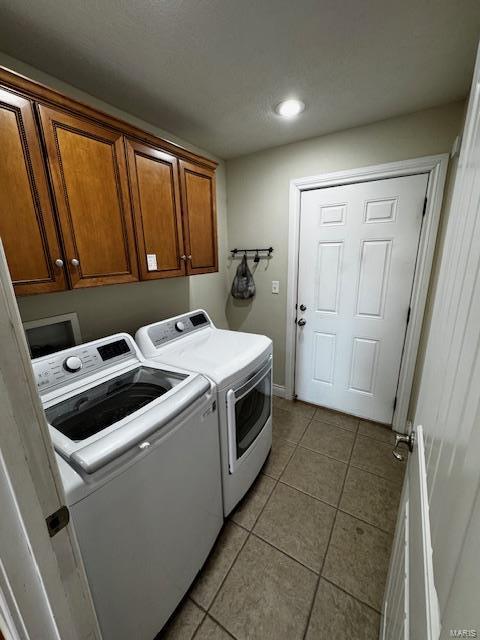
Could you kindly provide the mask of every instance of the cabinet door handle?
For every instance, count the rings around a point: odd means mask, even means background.
[[[78,265],[80,264],[78,259],[74,258],[72,258],[71,261],[72,266],[76,267],[80,266]]]
[[[59,258],[55,260],[55,265],[60,268],[62,268],[64,265],[64,263],[62,259]]]

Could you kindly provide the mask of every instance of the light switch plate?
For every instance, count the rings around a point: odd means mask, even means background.
[[[156,254],[146,254],[147,258],[147,267],[148,271],[156,271],[157,269],[157,259]]]
[[[272,294],[279,294],[279,281],[272,281]]]

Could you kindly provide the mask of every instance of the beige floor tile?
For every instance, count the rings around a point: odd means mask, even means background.
[[[254,528],[254,533],[263,538],[281,550],[284,551],[316,572],[320,570],[327,547],[334,519],[335,509],[321,502],[286,485],[280,483],[276,487],[268,503]]]
[[[193,601],[200,605],[205,609],[209,608],[221,584],[233,563],[245,540],[248,534],[244,529],[231,522],[227,522],[224,527],[207,561],[196,580],[189,594]]]
[[[162,640],[191,640],[204,617],[205,613],[187,597],[166,626],[162,631],[161,636]]]
[[[295,449],[295,445],[281,438],[273,437],[272,449],[262,470],[262,472],[276,479],[278,479],[285,468]]]
[[[278,437],[296,444],[302,437],[311,418],[300,415],[296,415],[291,412],[274,408],[272,420],[272,428],[274,437]]]
[[[313,451],[298,447],[281,477],[281,481],[293,487],[305,492],[334,506],[338,504],[347,468],[346,464]]]
[[[195,636],[195,640],[231,640],[232,636],[231,636],[211,618],[208,616],[206,616]]]
[[[358,432],[361,435],[366,436],[388,443],[395,444],[395,432],[389,427],[385,425],[378,423],[370,421],[360,420]]]
[[[313,417],[316,408],[312,405],[307,404],[300,401],[296,401],[288,400],[274,396],[273,401],[273,405],[275,409],[281,409],[289,412],[297,416],[302,416],[309,419]]]
[[[344,462],[348,462],[355,438],[355,433],[335,426],[329,423],[313,420],[309,425],[300,442],[301,445]]]
[[[268,476],[260,474],[257,478],[252,486],[245,496],[241,501],[231,516],[231,519],[236,523],[249,530],[251,530],[267,501],[275,485],[275,480]]]
[[[347,476],[339,508],[386,531],[394,532],[401,491],[401,485],[397,482],[386,479],[354,467],[350,467]]]
[[[314,594],[317,579],[315,574],[255,536],[251,536],[243,548],[211,607],[211,615],[239,640],[300,640],[303,636]]]
[[[358,427],[359,419],[353,416],[334,411],[323,407],[317,407],[316,411],[314,415],[314,419],[329,423],[334,425],[351,431],[356,432]]]
[[[392,536],[345,513],[338,512],[334,526],[322,573],[323,576],[358,599],[380,611],[382,604],[384,590],[387,574],[392,541]]]
[[[359,435],[356,440],[352,454],[351,465],[371,472],[400,483],[403,481],[406,463],[396,460],[392,454],[392,445]]]
[[[380,628],[380,615],[367,606],[321,578],[305,640],[330,640],[342,638],[352,640],[378,640]]]

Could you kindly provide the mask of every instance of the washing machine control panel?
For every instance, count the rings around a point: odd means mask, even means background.
[[[82,345],[33,360],[32,364],[39,393],[46,393],[57,387],[70,383],[77,378],[84,377],[108,367],[130,357],[136,357],[135,350],[124,337],[117,337],[111,340],[105,339]]]
[[[160,347],[173,340],[203,328],[204,328],[212,325],[207,315],[201,311],[196,311],[177,318],[163,321],[152,326],[148,330],[148,334],[151,340],[156,347]]]

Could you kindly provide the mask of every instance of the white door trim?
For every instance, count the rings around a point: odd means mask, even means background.
[[[427,205],[421,231],[412,293],[410,319],[407,328],[398,385],[396,408],[393,417],[393,428],[400,432],[405,432],[408,409],[417,353],[426,301],[440,215],[449,155],[447,154],[419,158],[296,179],[290,181],[289,212],[288,279],[287,286],[286,375],[285,396],[291,399],[294,395],[295,382],[296,314],[295,306],[297,298],[301,193],[308,190],[425,173],[429,174],[427,193]]]
[[[27,345],[2,245],[0,240],[0,373],[0,405],[2,409],[2,425],[0,433],[0,503],[7,514],[0,523],[0,596],[1,618],[8,617],[21,639],[38,638],[80,640],[99,640],[101,636],[80,552],[72,525],[66,526],[53,537],[49,536],[45,518],[65,503],[65,497],[46,420],[36,386]]]

